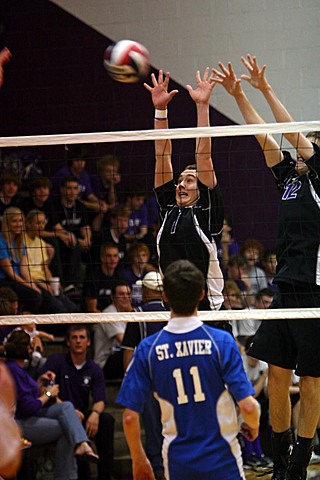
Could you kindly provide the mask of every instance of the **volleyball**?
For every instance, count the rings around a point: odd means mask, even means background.
[[[126,83],[134,83],[139,81],[146,77],[150,69],[149,52],[143,45],[135,41],[129,40],[121,40],[107,47],[104,53],[103,64],[111,78],[119,82]]]

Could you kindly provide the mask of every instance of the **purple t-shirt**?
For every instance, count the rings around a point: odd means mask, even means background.
[[[101,401],[106,402],[105,383],[103,371],[93,360],[87,359],[84,365],[78,370],[73,363],[69,353],[63,353],[61,354],[54,354],[49,356],[42,370],[43,373],[49,370],[56,374],[56,383],[59,384],[59,398],[65,401],[70,401],[76,409],[85,412],[89,407],[89,400],[91,394],[94,403]]]
[[[139,230],[141,226],[148,226],[148,215],[147,208],[145,204],[141,204],[143,205],[137,210],[133,211],[129,219],[128,226],[126,233],[130,235],[135,235],[139,233]]]
[[[8,361],[6,364],[9,369],[12,376],[15,382],[16,390],[17,394],[16,415],[17,419],[21,418],[25,418],[37,415],[42,407],[42,402],[38,399],[39,395],[39,390],[37,382],[21,367],[17,363],[13,361]]]
[[[53,177],[52,180],[52,192],[55,197],[60,195],[60,189],[62,182],[65,177],[73,177],[77,179],[79,183],[79,198],[83,198],[93,193],[93,190],[91,184],[90,178],[88,172],[84,170],[76,177],[72,172],[70,167],[67,165],[59,169]]]

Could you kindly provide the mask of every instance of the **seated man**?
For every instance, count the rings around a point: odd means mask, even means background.
[[[54,228],[59,239],[63,278],[65,292],[80,284],[81,280],[79,266],[82,260],[82,256],[89,251],[91,244],[91,238],[92,234],[88,219],[86,207],[77,199],[79,192],[79,184],[77,179],[73,177],[64,177],[61,187],[61,196],[55,201],[56,223]]]
[[[109,379],[122,378],[124,373],[123,366],[123,351],[121,347],[126,327],[126,322],[118,321],[117,322],[101,323],[97,325],[94,335],[94,360],[104,371],[105,378]],[[112,304],[104,310],[105,313],[118,312],[129,312],[133,310],[131,302],[130,288],[124,281],[120,281],[112,287]]]
[[[3,214],[6,209],[11,206],[19,206],[19,200],[17,197],[17,193],[20,187],[21,182],[18,176],[14,172],[6,171],[1,174],[0,179],[0,223],[2,222]]]
[[[93,212],[106,211],[107,207],[106,202],[97,198],[93,191],[89,174],[85,168],[86,162],[84,146],[80,145],[74,145],[69,147],[67,153],[67,164],[59,169],[53,177],[52,179],[53,187],[53,195],[58,196],[65,177],[72,177],[76,178],[79,184],[78,198],[86,207],[88,209]]]
[[[59,398],[64,401],[69,400],[73,405],[86,431],[89,438],[94,439],[99,456],[98,469],[98,480],[111,480],[113,467],[113,450],[114,418],[108,413],[104,411],[106,402],[105,385],[103,374],[99,366],[87,357],[87,351],[90,344],[90,337],[89,332],[85,325],[72,324],[68,330],[67,337],[68,353],[54,354],[49,356],[44,366],[43,371],[49,370],[55,373],[55,381],[60,386]],[[78,462],[78,480],[90,480],[90,475],[89,465],[83,462]],[[89,402],[90,395],[92,396],[93,404]]]
[[[112,243],[107,243],[102,245],[100,251],[100,264],[96,265],[94,269],[87,272],[83,286],[83,296],[87,312],[94,313],[98,313],[102,311],[111,304],[111,293],[112,287],[115,283],[124,278],[123,268],[119,264],[119,250],[117,246]]]
[[[93,233],[93,244],[91,250],[94,262],[98,256],[99,259],[99,247],[103,244],[111,242],[115,244],[119,249],[119,256],[121,261],[124,260],[126,252],[126,242],[125,233],[128,227],[128,223],[131,211],[123,205],[118,205],[110,211],[111,219],[110,217],[111,226],[99,228],[98,214],[92,225]]]

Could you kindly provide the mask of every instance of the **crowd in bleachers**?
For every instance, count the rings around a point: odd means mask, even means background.
[[[2,315],[63,313],[133,311],[144,303],[141,280],[150,272],[158,272],[156,237],[160,224],[154,196],[146,194],[140,184],[130,184],[127,189],[118,189],[121,182],[119,159],[111,154],[97,160],[97,175],[88,175],[82,147],[69,149],[67,163],[50,178],[42,175],[41,169],[21,189],[22,181],[17,172],[7,168],[0,174],[0,298]],[[265,250],[263,244],[254,238],[239,244],[234,237],[230,220],[225,217],[218,255],[224,278],[223,309],[232,310],[270,307],[276,287],[272,282],[276,266],[276,258],[274,250]],[[125,334],[125,323],[119,322],[110,329],[106,323],[91,331],[94,343],[93,358],[103,370],[106,379],[123,377],[123,352],[121,344]],[[269,432],[266,366],[245,355],[248,342],[259,326],[259,322],[246,320],[242,322],[232,322],[233,333],[238,341],[248,375],[257,390],[257,398],[261,403],[264,415],[261,424],[262,435],[268,438]],[[28,368],[30,375],[37,378],[46,359],[41,358],[43,347],[41,339],[54,340],[54,335],[65,336],[67,328],[63,325],[44,325],[44,332],[22,325],[1,328],[0,339],[2,351],[13,330],[24,329],[30,336],[34,352]],[[270,467],[270,460],[264,455],[259,439],[251,445],[242,437],[241,442],[245,464],[256,469]]]

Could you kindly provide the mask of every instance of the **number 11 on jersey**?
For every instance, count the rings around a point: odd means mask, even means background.
[[[189,372],[192,377],[194,389],[194,393],[193,398],[195,402],[205,401],[205,396],[202,390],[201,382],[198,367],[196,366],[192,366],[189,371]],[[181,369],[178,368],[173,370],[172,374],[176,382],[177,392],[178,393],[177,400],[178,404],[185,404],[189,402],[188,396],[185,392],[184,384]]]

